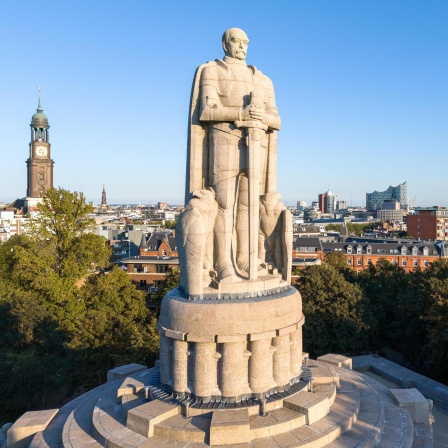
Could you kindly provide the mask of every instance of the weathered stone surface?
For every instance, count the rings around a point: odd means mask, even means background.
[[[133,363],[117,367],[108,371],[107,374],[107,382],[113,381],[127,376],[147,369],[146,366],[134,363]]]
[[[43,431],[57,413],[59,409],[52,409],[50,410],[26,412],[7,430],[7,448],[25,448],[28,446],[33,435],[40,431]]]
[[[414,423],[424,423],[429,425],[430,419],[430,413],[428,400],[416,389],[390,389],[390,392],[396,403],[401,408],[407,409]]]
[[[228,445],[240,443],[248,443],[250,440],[250,426],[248,410],[246,409],[239,410],[222,410],[214,411],[210,427],[210,446],[223,445]]]
[[[159,423],[175,415],[179,414],[179,406],[159,401],[158,399],[150,402],[146,403],[128,411],[126,426],[137,433],[149,438],[154,435],[154,426]]]
[[[352,359],[338,354],[327,354],[317,358],[318,361],[326,362],[327,363],[340,367],[346,368],[350,370],[352,369]]]

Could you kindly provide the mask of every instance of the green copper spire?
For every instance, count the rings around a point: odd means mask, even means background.
[[[37,111],[32,117],[31,125],[32,127],[37,129],[38,128],[42,129],[45,128],[49,128],[48,118],[47,117],[43,112],[40,95],[39,94],[39,99],[38,104]]]
[[[37,112],[43,112],[42,106],[41,103],[41,99],[39,95],[39,98]]]

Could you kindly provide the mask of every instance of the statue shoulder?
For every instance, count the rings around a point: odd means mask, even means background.
[[[256,69],[256,67],[252,66],[249,67],[254,71],[254,76],[258,83],[268,90],[274,90],[274,88],[272,80],[260,70]]]
[[[215,80],[220,79],[223,71],[227,72],[229,69],[226,63],[219,59],[214,60],[216,61],[211,61],[204,64],[200,66],[198,70],[202,68],[201,73],[201,80]]]

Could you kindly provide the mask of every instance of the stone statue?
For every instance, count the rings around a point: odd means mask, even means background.
[[[223,34],[222,43],[225,57],[203,65],[197,69],[193,84],[190,108],[186,192],[186,210],[183,218],[179,222],[177,232],[181,239],[178,248],[182,271],[183,261],[192,260],[197,268],[201,265],[200,273],[191,266],[181,280],[181,287],[191,294],[189,287],[199,282],[189,280],[186,276],[192,275],[205,280],[203,286],[240,282],[278,273],[286,280],[291,267],[283,255],[292,249],[285,247],[284,233],[278,230],[290,224],[291,216],[278,200],[280,196],[276,192],[276,158],[277,144],[276,133],[280,128],[280,119],[276,105],[273,84],[268,77],[245,61],[249,40],[245,32],[236,28],[230,28]],[[214,218],[213,238],[200,239],[203,243],[209,245],[212,240],[213,247],[207,249],[213,263],[201,264],[188,246],[191,240],[186,233],[200,234],[203,230],[194,228],[191,220],[194,208],[198,207],[196,224],[199,228],[204,219],[203,201],[193,192],[206,191],[214,190],[215,207],[210,207],[210,197],[206,200]],[[202,288],[194,288],[194,296]],[[189,221],[188,232],[185,227]]]
[[[212,401],[221,407],[230,402],[245,407],[244,400],[260,400],[261,406],[271,394],[288,391],[300,382],[302,359],[302,327],[304,319],[300,294],[291,284],[292,254],[292,215],[282,203],[276,190],[277,134],[280,124],[272,82],[255,67],[246,65],[248,37],[241,29],[231,28],[224,33],[222,40],[225,55],[223,59],[202,65],[197,69],[193,84],[190,108],[187,162],[186,203],[176,226],[176,239],[181,274],[179,287],[168,292],[162,300],[158,325],[160,333],[160,388],[170,394],[173,400],[185,400],[198,406]]]

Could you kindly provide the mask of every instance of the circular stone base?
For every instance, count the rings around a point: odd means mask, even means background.
[[[212,446],[227,446],[239,443],[248,448],[271,447],[323,447],[354,448],[362,446],[411,448],[416,445],[427,448],[433,446],[430,426],[415,425],[408,411],[397,406],[386,387],[362,374],[309,359],[302,376],[304,385],[311,373],[314,379],[313,390],[309,392],[307,387],[290,396],[269,402],[265,406],[265,415],[261,415],[258,405],[245,408],[219,407],[190,408],[158,399],[148,401],[144,396],[156,369],[151,369],[108,383],[81,396],[61,408],[45,429],[35,435],[30,442],[30,448],[83,448],[87,446],[148,447],[175,446],[181,448],[206,448]]]
[[[274,392],[287,390],[300,377],[302,358],[302,326],[304,322],[301,297],[298,291],[291,286],[270,295],[240,298],[211,298],[207,300],[191,300],[178,288],[172,290],[163,298],[158,326],[161,335],[160,348],[160,383],[162,388],[172,392],[177,398],[192,397],[204,402],[219,400],[223,402],[236,403],[246,399],[263,399]]]

